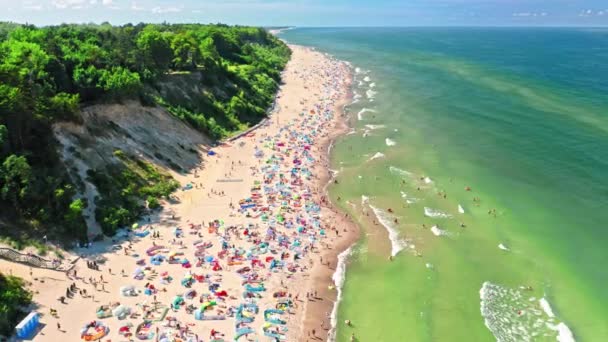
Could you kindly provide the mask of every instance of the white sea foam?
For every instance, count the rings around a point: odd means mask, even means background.
[[[447,235],[447,233],[446,231],[439,228],[439,227],[435,225],[431,227],[431,231],[434,235],[438,236]]]
[[[355,92],[353,96],[354,99],[359,99],[363,96],[362,95]]]
[[[365,130],[364,131],[362,137],[364,137],[364,138],[368,136],[369,136],[370,131],[371,130],[367,129]]]
[[[557,325],[558,336],[557,337],[557,341],[562,342],[575,342],[575,339],[573,334],[569,327],[565,324],[565,323],[561,322]]]
[[[401,191],[401,197],[407,202],[405,203],[411,204],[415,203],[419,200],[416,198],[408,196],[405,192]]]
[[[370,204],[369,206],[372,210],[380,223],[384,226],[388,233],[391,244],[391,255],[395,256],[404,249],[407,245],[405,241],[400,238],[399,233],[393,222],[394,217],[388,213]]]
[[[361,196],[361,201],[362,205],[367,205],[365,204],[369,203],[369,197],[364,195]]]
[[[361,74],[361,69],[358,67],[355,68],[355,73],[359,74],[360,72]]]
[[[373,130],[384,128],[386,126],[382,125],[368,124],[364,126],[368,128],[368,129]]]
[[[544,297],[539,300],[539,303],[544,312],[550,317],[555,317],[555,316],[550,305],[546,299]]]
[[[537,301],[522,290],[509,288],[485,281],[480,290],[480,297],[481,301],[480,310],[486,326],[492,333],[497,341],[534,341],[540,338],[553,337],[560,342],[574,342],[574,337],[571,331],[564,322],[554,323],[556,319],[548,301],[544,298]]]
[[[362,121],[363,119],[363,114],[369,112],[376,113],[376,110],[366,108],[363,108],[357,113],[357,117],[359,121]]]
[[[442,211],[435,209],[427,207],[424,207],[424,215],[428,217],[435,218],[451,218],[452,216],[450,214],[442,212]]]
[[[366,76],[364,79],[365,82],[370,82],[370,80],[371,80],[369,76]]]
[[[368,99],[373,99],[377,93],[377,92],[371,89],[369,89],[366,91],[366,95]]]
[[[337,291],[337,296],[333,306],[330,318],[331,326],[330,330],[328,333],[328,342],[334,342],[336,339],[337,315],[339,305],[342,299],[342,289],[344,284],[346,273],[346,263],[352,251],[353,246],[351,246],[339,254],[337,258],[338,260],[337,264],[336,269],[332,277],[335,287]]]
[[[390,165],[389,170],[391,173],[399,175],[403,177],[411,177],[413,174],[410,172]]]
[[[371,83],[370,83],[369,87],[372,88],[373,88],[377,85],[373,82]]]
[[[370,161],[372,161],[372,160],[385,157],[385,155],[383,153],[379,152],[375,153],[369,160]]]
[[[459,204],[458,207],[458,211],[460,214],[464,214],[465,212],[464,208]]]
[[[356,133],[356,130],[355,129],[351,129],[346,135],[351,135]]]
[[[387,146],[392,146],[396,145],[396,142],[389,138],[387,138],[386,137],[385,142]]]

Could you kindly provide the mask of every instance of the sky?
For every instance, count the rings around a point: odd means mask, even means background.
[[[146,22],[173,22],[218,23],[263,26],[492,26],[608,26],[608,0],[366,0],[157,0],[0,0],[0,20],[41,25],[68,23],[100,23],[105,21],[115,24]]]

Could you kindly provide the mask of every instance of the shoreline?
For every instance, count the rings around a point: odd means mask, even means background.
[[[349,218],[347,214],[341,212],[338,206],[331,202],[328,191],[328,187],[334,179],[335,175],[330,168],[331,148],[337,139],[349,132],[348,117],[345,108],[353,99],[351,90],[353,77],[353,70],[349,67],[348,81],[345,86],[346,94],[339,102],[334,105],[334,129],[330,131],[327,137],[319,144],[318,149],[325,152],[321,154],[322,160],[318,161],[323,165],[317,166],[323,169],[321,173],[322,177],[318,180],[317,185],[321,186],[321,196],[327,200],[322,202],[318,197],[319,202],[325,210],[329,211],[328,215],[333,217],[338,225],[342,226],[342,234],[334,241],[332,246],[324,250],[321,256],[324,264],[316,263],[311,273],[311,287],[313,291],[317,291],[322,301],[307,302],[303,318],[303,326],[299,333],[298,341],[308,341],[308,333],[313,329],[320,329],[322,335],[316,334],[320,339],[330,342],[335,340],[335,332],[337,328],[337,319],[333,318],[333,311],[337,310],[338,298],[338,290],[336,286],[334,277],[338,269],[339,255],[351,248],[359,238],[360,231],[358,225]],[[335,287],[330,290],[329,286]]]
[[[320,206],[319,222],[323,222],[323,227],[338,226],[338,237],[321,236],[317,248],[304,253],[299,265],[302,270],[294,274],[282,270],[272,279],[265,274],[266,296],[258,301],[260,308],[275,306],[272,293],[283,292],[300,297],[291,317],[287,317],[287,341],[304,341],[311,330],[316,329],[316,339],[326,339],[332,323],[331,314],[338,292],[329,288],[335,284],[332,279],[338,260],[338,256],[358,239],[358,227],[328,200],[327,186],[332,179],[329,161],[329,148],[334,140],[349,130],[345,108],[351,98],[352,69],[344,62],[332,58],[309,47],[290,45],[297,53],[285,69],[287,79],[276,94],[277,111],[251,130],[230,139],[230,143],[214,147],[219,156],[205,158],[203,164],[186,175],[173,174],[181,184],[195,184],[190,191],[180,190],[173,194],[174,203],[165,202],[161,212],[140,221],[140,226],[150,226],[151,231],[160,233],[161,237],[150,241],[150,237],[123,239],[119,236],[96,243],[89,249],[80,248],[66,253],[80,257],[74,264],[73,273],[61,275],[53,270],[31,270],[28,266],[0,260],[0,271],[19,276],[31,284],[35,304],[45,327],[35,336],[34,341],[48,341],[62,339],[77,340],[82,323],[95,318],[95,308],[104,303],[119,302],[137,311],[141,300],[148,301],[143,294],[133,298],[120,296],[120,289],[126,285],[142,285],[129,277],[135,262],[134,255],[146,255],[149,244],[173,245],[172,249],[191,257],[188,252],[200,239],[186,234],[176,241],[169,232],[177,226],[185,230],[196,224],[223,218],[238,230],[259,221],[238,215],[232,208],[232,201],[251,196],[249,186],[259,179],[258,169],[262,162],[253,157],[256,146],[265,137],[277,136],[286,127],[297,132],[313,127],[319,133],[311,147],[316,160],[311,164],[312,178],[303,183],[304,188],[309,188],[315,203]],[[189,335],[205,336],[212,327],[223,332],[229,337],[234,333],[234,319],[198,323],[181,310],[169,313],[192,330]],[[237,267],[224,263],[225,270],[211,274],[212,278],[232,295],[217,312],[238,304],[242,287],[240,278],[233,272]],[[150,269],[153,274],[171,274],[175,280],[164,285],[163,291],[158,292],[159,302],[166,302],[176,294],[184,293],[179,281],[183,272],[164,264]],[[87,289],[87,295],[70,295],[65,305],[56,300],[72,282],[79,289]],[[111,330],[104,339],[122,339],[118,336],[119,324],[113,317],[103,321]],[[100,257],[106,260],[98,271],[84,266],[89,261]],[[315,107],[318,111],[314,118],[322,124],[318,127],[311,126],[306,113]],[[257,334],[262,328],[265,317],[259,317],[250,327]],[[330,108],[334,115],[328,120],[323,120],[321,108]],[[303,299],[305,292],[316,293],[316,299]],[[58,315],[47,315],[50,308],[58,310]],[[204,233],[203,240],[217,239]],[[239,237],[233,243],[245,246]],[[223,179],[240,180],[231,182],[219,182]],[[211,268],[202,264],[203,273]],[[209,249],[217,251],[220,244]],[[191,272],[200,272],[198,267]],[[293,122],[300,126],[291,127]]]

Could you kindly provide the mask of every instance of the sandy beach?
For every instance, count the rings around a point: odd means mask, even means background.
[[[283,84],[277,96],[276,108],[266,122],[247,134],[214,148],[199,167],[186,174],[172,174],[184,187],[176,192],[160,214],[142,220],[137,227],[111,241],[98,242],[72,252],[81,257],[68,274],[29,267],[0,260],[0,271],[22,277],[30,283],[37,311],[41,313],[42,327],[34,341],[77,341],[82,339],[84,330],[92,339],[99,333],[101,341],[127,341],[141,339],[156,341],[274,341],[325,341],[331,327],[330,315],[337,293],[331,280],[337,264],[337,255],[357,240],[358,230],[348,217],[333,208],[324,190],[330,179],[328,152],[332,141],[348,129],[342,108],[349,101],[350,67],[323,54],[301,46],[291,46],[293,55],[283,75]],[[97,270],[88,266],[94,260],[99,260]],[[111,317],[97,318],[102,315],[112,313]]]

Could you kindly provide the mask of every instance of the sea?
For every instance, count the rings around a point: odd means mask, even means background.
[[[306,45],[350,63],[353,69],[352,103],[346,107],[352,131],[337,140],[330,155],[337,182],[329,187],[331,198],[361,226],[361,239],[341,258],[345,271],[335,275],[342,287],[337,312],[337,342],[349,341],[352,334],[360,341],[608,341],[608,28],[295,28],[279,34],[290,43]]]

